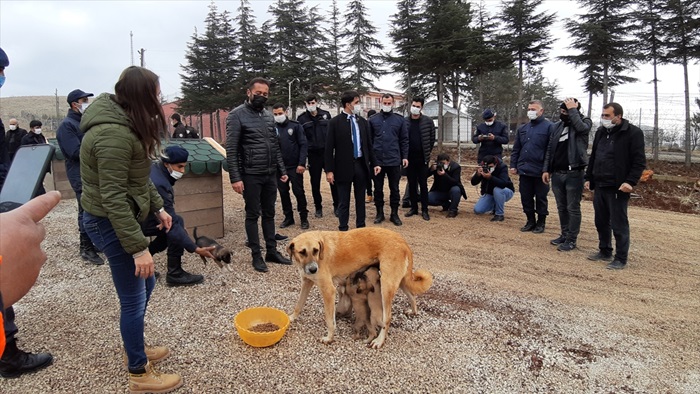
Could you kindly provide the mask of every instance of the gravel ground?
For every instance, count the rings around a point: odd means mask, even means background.
[[[523,220],[518,196],[508,203],[505,223],[494,224],[470,213],[477,196],[473,187],[456,220],[432,209],[430,223],[417,217],[404,219],[404,226],[381,225],[401,232],[415,251],[415,266],[430,270],[435,278],[433,288],[418,298],[419,316],[409,317],[400,312],[409,308],[405,296],[398,293],[389,337],[383,349],[373,350],[351,339],[350,321],[339,320],[334,343],[327,346],[318,341],[325,332],[319,291],[313,290],[303,313],[277,345],[261,349],[249,347],[240,340],[231,322],[237,312],[248,307],[268,305],[291,313],[300,289],[298,273],[290,266],[270,265],[270,273],[262,274],[252,270],[248,251],[244,247],[242,199],[225,184],[226,236],[219,242],[235,250],[234,272],[221,271],[212,263],[205,266],[193,254],[185,257],[185,269],[206,275],[204,284],[188,288],[169,288],[159,279],[148,309],[146,331],[147,343],[171,346],[172,356],[160,364],[160,371],[181,373],[186,383],[177,393],[293,393],[316,392],[343,393],[444,392],[467,393],[555,392],[700,393],[700,262],[700,217],[631,207],[632,245],[629,268],[615,273],[585,259],[597,246],[591,202],[584,202],[579,250],[568,253],[557,252],[547,242],[557,236],[554,200],[550,193],[551,216],[545,235],[518,232]],[[97,267],[84,264],[77,253],[76,201],[64,201],[44,220],[48,234],[44,246],[49,257],[36,286],[16,307],[20,347],[30,351],[50,351],[55,357],[54,366],[16,380],[0,380],[0,393],[127,393],[127,373],[122,363],[118,322],[119,306],[107,266]],[[336,230],[337,221],[327,210],[324,219],[311,219],[311,229]],[[165,255],[155,257],[158,271],[165,272]],[[301,232],[298,226],[278,231],[294,237]],[[368,218],[373,218],[373,207],[368,206]]]

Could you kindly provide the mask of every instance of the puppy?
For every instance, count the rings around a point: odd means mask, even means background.
[[[318,285],[322,296],[327,333],[321,340],[325,345],[332,342],[335,330],[335,304],[336,286],[344,281],[351,274],[366,267],[378,264],[381,274],[382,320],[383,325],[380,332],[370,345],[374,348],[380,348],[384,344],[390,324],[393,299],[399,288],[405,293],[411,306],[410,314],[417,314],[415,295],[421,294],[428,290],[432,284],[432,275],[424,270],[413,271],[413,255],[411,249],[401,235],[390,230],[378,227],[355,229],[347,232],[333,231],[307,231],[294,238],[286,249],[299,270],[301,278],[301,289],[298,301],[290,318],[292,322],[299,316],[314,284]]]
[[[353,325],[353,333],[352,338],[356,340],[361,338],[363,329],[367,327],[369,334],[372,338],[376,337],[376,328],[373,336],[370,327],[370,311],[368,305],[368,294],[370,290],[363,272],[359,272],[348,277],[345,284],[346,294],[350,297],[352,308],[354,310],[355,318]]]
[[[213,246],[216,248],[210,253],[215,257],[214,262],[222,269],[224,268],[224,264],[226,264],[226,269],[230,271],[231,256],[231,252],[226,248],[222,246],[217,242],[213,239],[206,236],[201,236],[201,237],[197,235],[197,227],[193,228],[193,233],[195,240],[195,242],[198,247],[209,247]],[[207,259],[204,256],[200,256],[206,266]]]
[[[370,290],[367,295],[367,300],[370,313],[370,319],[368,327],[368,331],[370,335],[365,343],[369,343],[376,338],[377,328],[383,329],[383,308],[381,291],[380,270],[376,267],[370,267],[364,274],[367,286]]]
[[[338,297],[338,302],[336,308],[336,317],[343,318],[349,318],[352,314],[352,303],[351,299],[346,290],[346,284],[342,283],[337,289]]]

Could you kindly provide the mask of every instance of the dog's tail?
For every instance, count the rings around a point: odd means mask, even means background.
[[[433,277],[431,273],[426,270],[419,269],[409,274],[403,280],[405,286],[412,294],[417,295],[425,293],[432,285],[433,281]]]
[[[195,241],[198,239],[197,232],[197,227],[194,227],[193,232],[193,234]]]

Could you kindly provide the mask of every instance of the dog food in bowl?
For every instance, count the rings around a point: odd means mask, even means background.
[[[273,345],[281,340],[285,333],[290,323],[289,318],[286,313],[276,308],[264,307],[247,308],[239,313],[234,317],[234,324],[242,340],[249,345],[255,347],[265,347]]]

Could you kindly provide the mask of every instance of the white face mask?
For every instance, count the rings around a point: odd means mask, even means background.
[[[308,111],[311,112],[316,112],[317,108],[317,106],[316,104],[312,105],[308,105],[308,103],[306,106]]]
[[[90,103],[85,102],[83,103],[81,103],[80,108],[79,110],[81,114],[88,108],[89,104]]]
[[[362,111],[362,107],[358,102],[353,108],[353,114],[358,115],[360,115]]]
[[[9,125],[10,130],[16,130],[17,126],[15,125]]]
[[[488,172],[491,173],[493,173],[495,169],[495,167],[489,167],[489,168]]]
[[[414,115],[419,115],[421,113],[421,109],[416,107],[411,107],[410,110],[411,114]]]
[[[444,171],[445,169],[446,171],[449,167],[449,163],[447,163],[443,164]]]
[[[170,175],[173,179],[178,180],[184,176],[184,173],[177,171],[176,171],[171,168]]]
[[[287,117],[283,114],[284,115],[275,115],[274,118],[275,122],[279,124],[280,124],[284,123]]]
[[[36,128],[34,131],[34,133],[38,135],[41,134],[42,131],[41,128]]]
[[[527,117],[531,120],[533,120],[537,118],[537,111],[532,110],[528,110],[530,111],[527,111]]]
[[[601,119],[601,125],[606,128],[609,129],[613,128],[615,125],[613,124],[611,119]]]
[[[382,111],[385,112],[391,112],[392,110],[392,106],[384,105],[382,105],[381,108]]]
[[[488,121],[484,123],[488,126],[492,126],[494,123],[494,121]]]

